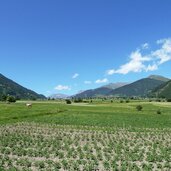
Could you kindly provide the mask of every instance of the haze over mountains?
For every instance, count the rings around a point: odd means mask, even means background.
[[[53,94],[48,97],[48,98],[53,99],[65,99],[69,98],[69,96],[65,94],[57,93],[59,94]]]

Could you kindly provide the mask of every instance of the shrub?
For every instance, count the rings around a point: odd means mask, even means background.
[[[6,101],[7,100],[7,96],[3,94],[0,99],[2,100],[0,101]]]
[[[141,105],[137,105],[136,107],[137,111],[142,111],[143,107]]]
[[[84,100],[83,103],[89,103],[89,101],[88,100]]]
[[[83,101],[83,99],[81,98],[77,98],[79,99],[74,99],[74,102],[77,103],[82,103]]]
[[[8,96],[6,100],[6,101],[10,103],[13,102],[15,103],[16,101],[15,97],[11,96]]]
[[[156,99],[156,102],[161,102],[161,99]]]
[[[71,100],[67,99],[66,100],[66,104],[71,104],[72,103]]]
[[[167,102],[171,102],[171,99],[167,99]]]
[[[159,108],[156,113],[159,114],[161,114],[161,110]]]
[[[128,98],[125,102],[128,103],[130,102]]]

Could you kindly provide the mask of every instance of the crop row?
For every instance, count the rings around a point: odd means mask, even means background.
[[[0,126],[0,163],[1,169],[8,170],[12,169],[21,170],[171,170],[171,130],[167,129],[167,130],[152,129],[148,130],[130,131],[126,129],[114,129],[110,131],[85,129],[79,130],[63,126],[57,127],[44,124],[24,123],[15,124]]]

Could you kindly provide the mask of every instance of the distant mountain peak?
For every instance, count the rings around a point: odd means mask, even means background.
[[[150,75],[148,78],[156,80],[158,80],[166,82],[170,80],[169,78],[164,77],[160,75]]]

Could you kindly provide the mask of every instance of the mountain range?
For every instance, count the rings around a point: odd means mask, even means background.
[[[1,74],[0,75],[0,98],[3,95],[10,95],[16,97],[18,99],[45,99],[47,98],[43,95],[37,93],[22,86],[10,79]]]
[[[101,87],[94,89],[87,90],[75,95],[74,97],[77,98],[85,98],[100,97],[105,96],[113,90],[128,84],[129,83],[122,82],[118,82],[120,83],[111,83]]]
[[[106,95],[109,95],[125,97],[137,96],[141,97],[145,97],[150,94],[151,91],[157,87],[163,84],[167,81],[170,80],[164,77],[154,75],[156,76],[153,76],[153,75],[146,78],[144,78],[127,85],[124,86],[111,91]]]
[[[111,83],[95,89],[91,89],[83,91],[75,95],[69,97],[68,95],[62,94],[54,94],[49,97],[49,98],[54,99],[64,99],[73,97],[74,98],[86,98],[107,97],[132,97],[136,96],[141,97],[160,97],[164,98],[171,99],[171,80],[162,76],[156,75],[151,75],[150,77],[144,78],[141,79],[131,83],[122,82],[116,83]],[[47,98],[43,95],[37,93],[22,86],[10,79],[1,74],[0,75],[0,97],[3,95],[10,95],[15,97],[18,99],[45,99]]]
[[[112,83],[113,87],[108,85],[95,89],[91,89],[75,95],[74,97],[77,98],[88,98],[105,96],[124,97],[131,97],[136,96],[141,97],[145,97],[149,96],[152,91],[158,87],[163,85],[169,81],[171,79],[166,78],[162,76],[156,75],[152,75],[148,77],[141,79],[129,84],[127,83],[114,84]]]

